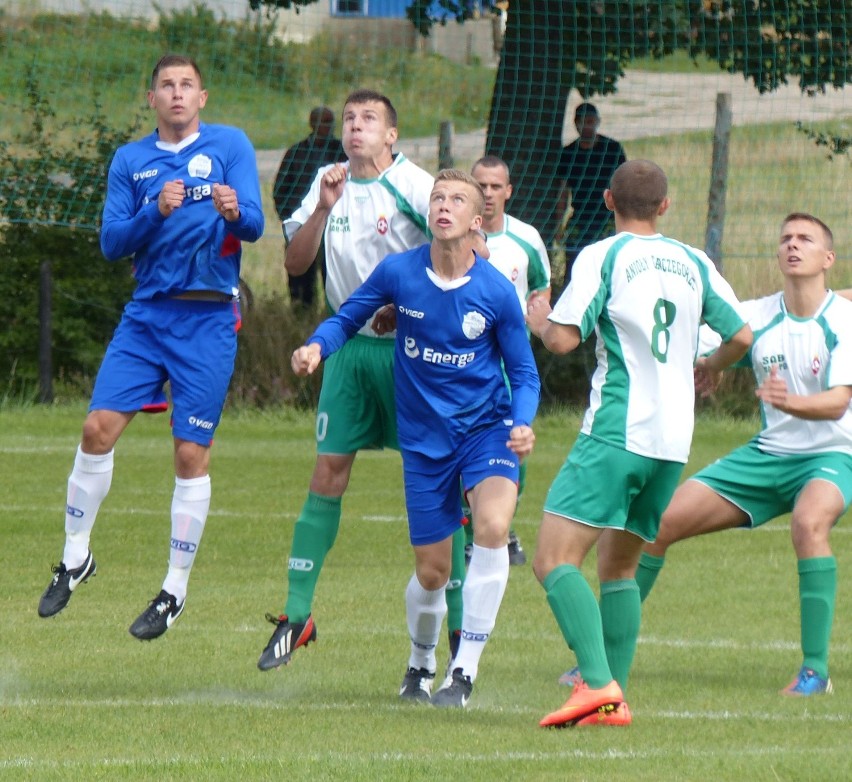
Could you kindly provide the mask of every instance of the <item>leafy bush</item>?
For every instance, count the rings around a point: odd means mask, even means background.
[[[243,306],[243,323],[239,335],[239,347],[230,392],[230,402],[239,406],[263,407],[276,406],[283,403],[312,408],[317,402],[322,374],[321,370],[306,379],[294,375],[290,367],[290,357],[294,349],[303,343],[322,319],[322,315],[300,309],[292,310],[288,300],[276,294]]]
[[[7,328],[0,333],[0,377],[6,377],[5,393],[18,395],[35,386],[38,376],[40,266],[43,261],[49,261],[53,283],[52,308],[52,357],[55,376],[78,379],[85,387],[97,370],[106,345],[119,319],[124,302],[130,298],[134,285],[128,263],[109,264],[102,258],[97,233],[73,228],[11,224],[3,229],[0,241],[0,295],[5,303]]]
[[[53,278],[52,347],[55,374],[68,377],[85,376],[95,373],[105,346],[119,318],[123,304],[130,296],[134,286],[128,263],[107,264],[102,256],[94,227],[102,211],[107,168],[115,148],[126,140],[135,128],[117,131],[105,121],[95,95],[95,114],[66,124],[58,123],[32,69],[27,75],[28,105],[22,109],[30,120],[28,132],[11,142],[0,143],[0,298],[5,302],[7,329],[0,334],[0,377],[6,377],[5,395],[19,395],[33,386],[38,376],[39,302],[40,266],[49,260]],[[33,150],[38,150],[38,165],[33,165]]]
[[[190,8],[178,9],[167,12],[155,3],[155,7],[159,15],[158,31],[166,51],[181,52],[195,52],[198,48],[200,29],[205,31],[203,54],[198,65],[203,69],[224,75],[248,86],[256,84],[260,77],[280,86],[285,91],[295,81],[288,46],[275,37],[275,19],[250,18],[247,9],[245,21],[217,20],[214,11],[199,2]]]

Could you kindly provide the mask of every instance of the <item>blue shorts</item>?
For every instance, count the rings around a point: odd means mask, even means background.
[[[487,477],[502,476],[518,483],[519,459],[506,445],[511,428],[501,423],[472,434],[449,456],[439,459],[433,459],[411,450],[403,449],[402,454],[406,503],[410,540],[413,546],[426,545],[442,541],[454,533],[461,525],[462,486],[465,494]]]
[[[130,301],[107,349],[97,376],[89,410],[107,410],[129,413],[141,410],[160,396],[164,382],[169,381],[173,405],[172,424],[174,437],[209,446],[219,422],[235,362],[240,315],[238,302],[216,302],[165,299],[145,302]]]

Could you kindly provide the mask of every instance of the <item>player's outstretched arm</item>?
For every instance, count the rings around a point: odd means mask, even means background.
[[[306,376],[312,374],[320,364],[322,359],[320,346],[317,342],[313,342],[306,345],[301,346],[294,351],[291,358],[291,366],[295,374],[299,376]]]
[[[726,342],[721,343],[717,350],[708,356],[697,359],[694,370],[694,379],[696,392],[704,397],[709,396],[718,386],[723,371],[737,362],[744,356],[752,344],[753,334],[749,326],[745,325]]]
[[[580,329],[573,325],[558,324],[547,320],[552,311],[549,301],[542,296],[537,296],[528,300],[526,322],[531,332],[540,339],[549,351],[560,355],[573,351],[581,342]]]
[[[770,373],[756,391],[756,395],[764,404],[768,404],[785,413],[806,420],[839,420],[847,412],[852,395],[852,387],[844,385],[836,386],[821,392],[809,395],[788,394],[787,382],[778,373],[777,365],[772,365]]]

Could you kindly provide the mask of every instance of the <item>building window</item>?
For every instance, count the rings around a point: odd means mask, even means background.
[[[332,15],[351,15],[364,16],[366,13],[367,0],[331,0],[331,11]]]

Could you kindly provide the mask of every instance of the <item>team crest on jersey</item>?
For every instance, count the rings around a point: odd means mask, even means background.
[[[818,375],[821,368],[821,362],[819,356],[814,356],[811,366],[811,370],[814,376]]]
[[[383,236],[388,233],[389,227],[389,223],[387,219],[384,215],[380,215],[377,222],[377,230],[379,234]]]
[[[512,269],[511,277],[511,281],[514,283],[517,279],[519,275],[519,272],[517,268]]]
[[[404,351],[407,356],[411,358],[416,358],[420,355],[420,351],[416,344],[416,340],[412,337],[406,337],[404,345]]]
[[[207,179],[212,171],[212,159],[204,154],[196,154],[190,161],[187,167],[189,175],[196,178]]]
[[[474,339],[480,336],[484,333],[486,325],[486,321],[483,315],[473,310],[465,315],[462,322],[462,331],[468,339]]]

